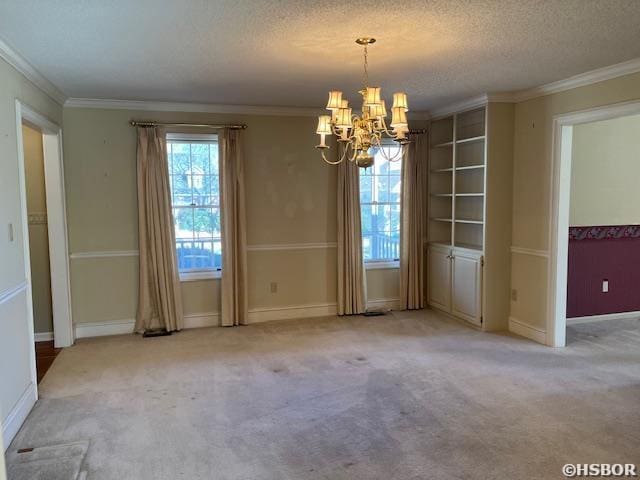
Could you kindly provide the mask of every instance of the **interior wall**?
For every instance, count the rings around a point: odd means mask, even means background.
[[[511,317],[538,331],[546,333],[547,322],[548,290],[549,274],[548,269],[550,241],[552,161],[551,153],[553,116],[559,114],[622,102],[640,99],[640,74],[632,74],[578,88],[536,98],[516,104],[515,109],[514,162],[513,196],[514,200],[512,245],[518,248],[512,254],[512,287],[518,299],[511,301]]]
[[[296,117],[70,108],[65,108],[65,174],[71,265],[73,316],[75,323],[94,323],[134,319],[137,299],[137,263],[136,131],[128,123],[132,118],[162,121],[208,123],[245,123],[249,128],[243,132],[247,201],[247,230],[250,310],[276,309],[297,306],[334,306],[336,301],[337,280],[336,257],[336,168],[322,162],[317,151],[316,119],[312,117]],[[184,314],[212,314],[220,311],[219,279],[182,282]],[[380,287],[380,279],[390,274],[386,270],[367,271],[370,300],[397,298],[398,284],[397,273],[390,286]],[[277,293],[271,293],[270,282],[278,283]],[[121,256],[100,256],[98,252],[112,252]]]
[[[24,124],[22,128],[26,177],[27,208],[29,227],[29,242],[32,289],[32,297],[35,332],[40,333],[53,332],[53,325],[48,235],[46,195],[44,169],[43,140],[41,132]]]
[[[574,126],[573,131],[571,175],[570,218],[570,226],[624,225],[640,224],[640,189],[637,184],[640,177],[640,114]]]
[[[31,381],[31,344],[29,311],[30,307],[27,297],[24,244],[20,202],[20,184],[15,102],[17,98],[57,124],[62,125],[62,107],[36,87],[4,60],[0,59],[0,266],[0,385],[0,418],[4,429],[8,415],[32,388],[35,395],[35,386]],[[13,225],[13,240],[9,237],[9,224]]]
[[[633,266],[640,264],[640,228],[631,227],[640,224],[640,190],[637,185],[640,174],[640,114],[573,126],[569,240],[568,257],[567,318],[636,311],[640,310],[640,298],[638,294],[640,282],[640,271]],[[608,288],[602,289],[605,281]]]

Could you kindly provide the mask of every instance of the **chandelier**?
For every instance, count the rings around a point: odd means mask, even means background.
[[[396,161],[402,158],[404,148],[399,148],[393,155],[383,147],[383,139],[386,138],[404,145],[408,143],[407,135],[409,131],[406,113],[408,109],[407,97],[406,93],[400,92],[393,94],[393,105],[391,109],[392,117],[389,130],[386,123],[387,112],[385,102],[381,97],[381,87],[368,87],[368,45],[372,44],[377,40],[369,37],[356,38],[356,43],[363,46],[364,52],[364,62],[363,89],[358,92],[362,95],[362,105],[361,116],[353,114],[347,99],[344,99],[341,91],[330,91],[326,108],[332,114],[319,116],[316,133],[320,135],[320,144],[316,146],[320,151],[324,161],[333,165],[338,164],[345,160],[354,161],[358,167],[368,168],[375,162],[371,148],[379,150],[387,161]],[[343,146],[341,157],[334,161],[327,159],[324,151],[330,148],[325,143],[326,135],[336,135],[338,143]]]

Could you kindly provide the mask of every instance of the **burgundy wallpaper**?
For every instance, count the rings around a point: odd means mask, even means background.
[[[640,311],[640,225],[570,227],[569,232],[567,318],[633,311]],[[602,281],[609,280],[609,293],[602,292]]]

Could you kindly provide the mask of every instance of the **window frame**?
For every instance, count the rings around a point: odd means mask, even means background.
[[[400,266],[400,257],[394,258],[367,259],[363,260],[366,271],[367,270],[398,269]],[[390,206],[398,205],[401,220],[401,197],[398,202],[379,202],[375,201],[367,202],[362,202],[362,197],[360,196],[359,200],[360,212],[362,217],[362,209],[363,205]],[[382,148],[390,146],[404,148],[395,142],[387,140],[383,140],[382,144]],[[373,181],[376,177],[383,176],[373,173],[369,176],[372,178],[372,184],[376,183]],[[399,172],[400,182],[402,182],[402,165]],[[391,163],[400,163],[404,161],[404,156],[401,159],[395,162],[388,162]],[[359,171],[358,184],[360,188],[361,171]],[[361,237],[363,240],[364,236],[361,227]],[[401,227],[399,224],[399,235],[401,232]],[[374,157],[374,163],[377,156],[376,154]],[[375,168],[374,166],[369,168]]]
[[[196,143],[204,143],[218,146],[218,135],[214,134],[167,132],[165,141],[167,145],[171,142]],[[221,278],[222,268],[203,268],[197,269],[179,270],[179,278],[181,282],[187,282]],[[173,202],[173,192],[171,189],[171,202],[172,217],[175,208],[202,208],[197,205],[185,206],[183,205],[176,207]],[[218,158],[218,182],[220,181],[219,172],[219,155]],[[218,184],[219,197],[221,196],[220,187]],[[218,203],[218,211],[220,208],[220,197]],[[177,244],[174,244],[174,248],[177,252]],[[167,154],[167,162],[170,161]],[[168,174],[171,176],[171,172]]]

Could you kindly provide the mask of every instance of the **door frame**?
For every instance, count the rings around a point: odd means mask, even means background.
[[[22,128],[23,123],[31,124],[41,131],[43,138],[44,171],[47,208],[47,227],[48,232],[54,343],[55,347],[66,347],[74,344],[74,337],[72,317],[69,256],[66,216],[62,139],[62,128],[20,100],[16,100],[16,123],[20,186],[21,219],[23,230],[25,279],[27,278],[28,320],[31,324],[31,333],[33,333],[32,283],[31,276],[26,189],[26,177]],[[32,342],[33,350],[32,355],[35,359],[35,334]]]
[[[548,279],[548,303],[546,345],[563,348],[566,344],[566,309],[568,270],[568,241],[571,177],[573,126],[582,124],[640,114],[640,101],[631,101],[553,116],[552,148],[552,163],[551,167],[552,181],[551,213],[549,234],[550,238],[549,243],[550,247]]]

